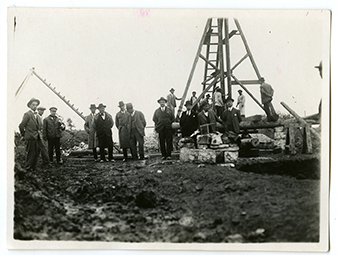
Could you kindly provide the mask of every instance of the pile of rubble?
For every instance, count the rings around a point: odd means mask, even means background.
[[[73,146],[72,148],[66,149],[62,149],[61,152],[62,156],[66,156],[66,157],[70,155],[73,151],[84,151],[88,150],[88,144],[86,144],[83,142],[82,142],[77,146]]]

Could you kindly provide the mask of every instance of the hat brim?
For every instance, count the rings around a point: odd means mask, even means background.
[[[29,108],[32,102],[37,102],[39,106],[40,102],[38,99],[31,99],[27,104],[27,105]]]
[[[160,99],[156,101],[159,103],[161,102],[159,101],[165,101],[163,102],[167,103],[167,100],[165,99]]]

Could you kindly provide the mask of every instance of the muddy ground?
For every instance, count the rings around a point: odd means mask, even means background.
[[[22,240],[68,240],[142,242],[319,242],[319,196],[320,184],[319,175],[290,174],[289,165],[286,172],[279,171],[280,165],[269,163],[269,167],[261,167],[261,162],[242,159],[235,168],[229,166],[188,164],[180,162],[177,157],[170,161],[162,161],[158,158],[151,158],[145,161],[106,163],[95,163],[89,158],[66,158],[64,165],[47,168],[40,167],[34,172],[26,172],[23,167],[24,158],[22,154],[16,156],[15,181],[14,239]],[[276,170],[268,174],[268,169],[274,166]],[[248,169],[259,169],[255,173]]]

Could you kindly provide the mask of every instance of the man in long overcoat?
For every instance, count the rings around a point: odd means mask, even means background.
[[[231,98],[227,98],[225,101],[227,108],[226,106],[227,109],[223,112],[222,117],[223,124],[226,132],[231,131],[237,133],[235,134],[239,134],[240,130],[239,124],[241,121],[241,115],[239,110],[234,108],[233,105],[234,100]]]
[[[216,114],[210,107],[209,103],[207,101],[203,101],[200,106],[202,110],[198,115],[198,125],[199,129],[202,134],[211,133],[215,132],[216,130],[216,122],[218,121],[217,118]]]
[[[172,110],[168,107],[166,106],[167,100],[162,97],[157,101],[160,105],[160,107],[155,111],[153,116],[153,120],[155,124],[155,130],[159,135],[159,140],[162,157],[163,161],[165,159],[171,160],[171,155],[173,148],[173,133],[172,124],[174,120],[174,114]]]
[[[137,144],[138,142],[139,155],[139,159],[144,159],[144,141],[146,122],[145,118],[143,113],[134,109],[132,104],[127,102],[126,106],[127,110],[130,115],[131,119],[131,150],[133,158],[133,159],[137,159],[138,158],[137,149]]]
[[[196,114],[193,110],[191,101],[186,101],[185,105],[186,109],[187,110],[183,112],[180,119],[180,127],[182,135],[182,137],[188,137],[192,134],[193,134],[196,129],[197,131],[198,125],[198,119]]]
[[[120,111],[116,114],[115,120],[116,126],[119,132],[119,145],[121,149],[122,147],[124,159],[123,160],[124,162],[127,161],[128,156],[127,155],[127,149],[131,147],[130,138],[131,120],[130,115],[126,110],[125,105],[123,101],[120,101],[119,104]]]
[[[105,112],[105,110],[106,106],[101,103],[98,107],[99,112],[96,116],[94,120],[94,128],[96,131],[97,136],[99,141],[100,155],[100,162],[105,162],[107,161],[105,157],[105,148],[108,148],[108,159],[110,162],[114,162],[113,157],[113,149],[112,130],[111,130],[114,124],[113,118],[112,117],[109,113]]]
[[[37,114],[36,109],[40,102],[38,99],[32,98],[26,105],[31,109],[24,114],[23,118],[19,126],[20,133],[25,140],[26,146],[26,154],[27,152],[26,161],[26,170],[36,170],[37,161],[40,151],[39,145],[38,143],[41,138],[41,135],[39,131],[39,126]]]
[[[50,107],[50,115],[43,120],[43,139],[48,141],[48,148],[49,158],[50,162],[53,162],[53,156],[54,150],[55,148],[56,160],[57,164],[62,164],[63,162],[61,158],[60,145],[60,139],[62,135],[62,131],[66,130],[65,129],[65,125],[61,120],[61,119],[56,116],[57,108],[55,107]]]
[[[95,104],[91,104],[89,110],[90,108],[91,113],[85,118],[84,128],[88,135],[88,148],[91,149],[92,149],[95,161],[98,161],[97,150],[97,148],[98,144],[95,130],[93,127],[94,120],[96,115],[96,109],[97,109]]]

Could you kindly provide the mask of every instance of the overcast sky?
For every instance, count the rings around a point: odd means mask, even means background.
[[[180,10],[132,9],[117,10],[109,9],[31,9],[11,8],[8,15],[8,102],[16,105],[11,110],[15,111],[12,125],[16,129],[21,120],[23,113],[28,110],[26,104],[30,98],[35,97],[41,100],[41,104],[47,108],[54,106],[59,108],[58,113],[66,119],[71,118],[78,129],[83,129],[83,121],[65,104],[33,75],[18,96],[14,98],[14,93],[32,67],[44,79],[59,91],[86,115],[89,111],[89,105],[103,103],[107,105],[106,110],[114,116],[119,109],[117,105],[120,100],[133,103],[135,108],[143,112],[149,125],[153,125],[152,114],[158,106],[157,99],[168,94],[171,87],[176,89],[176,94],[179,98],[183,93],[206,22],[209,17],[228,17],[230,30],[235,29],[233,17],[238,18],[260,72],[275,90],[274,103],[276,111],[287,113],[279,103],[283,100],[300,115],[316,114],[322,94],[322,87],[327,86],[327,68],[323,69],[325,76],[323,81],[314,67],[323,61],[323,67],[328,67],[329,41],[329,13],[325,11],[247,11],[207,10]],[[239,35],[230,40],[231,61],[233,66],[245,53]],[[248,59],[233,72],[240,79],[257,79]],[[204,64],[200,58],[188,95],[194,90],[200,95]],[[246,95],[246,115],[263,114],[262,110]],[[259,85],[249,85],[250,90],[260,101]],[[233,86],[233,96],[236,100],[238,87]],[[17,19],[15,32],[13,27],[14,15]],[[45,117],[50,112],[46,110]]]

